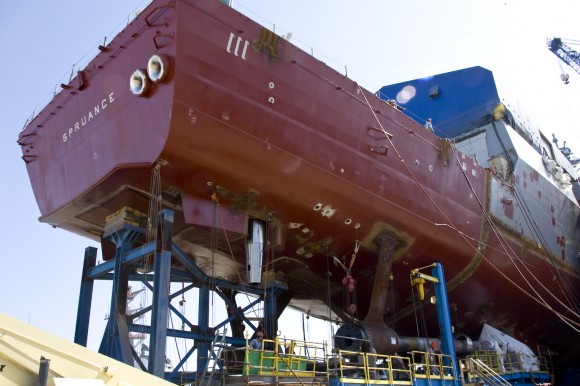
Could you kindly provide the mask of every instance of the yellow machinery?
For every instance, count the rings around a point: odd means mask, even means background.
[[[142,385],[155,386],[174,385],[162,379],[71,342],[46,332],[10,317],[4,314],[0,314],[0,386],[34,386],[38,385],[55,386],[73,385],[78,386],[133,386]]]

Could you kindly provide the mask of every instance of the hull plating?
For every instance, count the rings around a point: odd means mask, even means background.
[[[236,264],[223,237],[218,242],[219,275],[236,280],[244,269],[245,228],[221,221],[226,217],[259,218],[269,223],[267,233],[272,245],[264,262],[265,269],[285,272],[295,306],[324,317],[329,314],[306,300],[325,299],[331,294],[333,311],[346,317],[342,280],[346,273],[336,261],[349,265],[357,240],[361,245],[351,271],[357,282],[357,317],[365,318],[374,280],[387,280],[391,289],[385,318],[401,335],[415,334],[413,306],[410,302],[409,270],[438,261],[444,263],[455,322],[459,329],[476,337],[483,322],[508,330],[517,338],[533,339],[557,349],[576,334],[536,299],[541,296],[563,316],[570,313],[546,294],[560,292],[560,281],[553,281],[555,271],[578,289],[578,267],[553,262],[509,225],[499,223],[496,233],[485,216],[497,188],[497,177],[356,83],[218,1],[179,1],[174,3],[154,2],[82,71],[83,83],[77,77],[21,133],[20,140],[42,221],[100,241],[107,216],[128,205],[146,213],[151,195],[151,171],[159,160],[163,205],[176,210],[175,239],[201,266],[211,266],[211,227],[226,228]],[[145,97],[131,94],[127,82],[136,68],[144,68],[152,54],[165,54],[173,59],[169,80],[153,85]],[[395,232],[406,244],[396,252],[392,278],[375,278],[378,248],[372,241],[385,230]],[[534,294],[528,280],[532,275],[545,285]],[[521,263],[508,257],[512,250],[531,271],[520,275]],[[325,282],[327,268],[332,274],[330,289]],[[555,332],[571,331],[558,339]]]

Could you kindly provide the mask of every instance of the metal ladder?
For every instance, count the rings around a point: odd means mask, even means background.
[[[210,361],[208,359],[206,366],[203,371],[199,386],[211,386],[213,380],[213,376],[215,372],[216,365],[223,351],[224,346],[227,332],[228,331],[224,330],[223,334],[217,333],[214,338],[209,351],[211,356],[213,359],[213,363],[207,383],[204,384],[208,370]],[[222,383],[225,384],[225,377],[222,377]],[[220,337],[222,338],[220,344],[217,344]],[[216,346],[218,348],[216,354],[215,350]]]

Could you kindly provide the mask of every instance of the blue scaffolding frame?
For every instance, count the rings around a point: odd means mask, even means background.
[[[259,303],[263,303],[264,330],[267,336],[275,336],[277,329],[278,297],[288,291],[285,285],[274,281],[263,285],[244,285],[209,276],[182,250],[172,240],[173,214],[171,210],[163,209],[159,215],[158,239],[135,247],[136,242],[145,236],[146,230],[126,222],[103,236],[114,243],[116,247],[115,258],[96,265],[97,248],[87,246],[84,257],[74,342],[85,347],[87,343],[94,280],[113,280],[109,316],[99,349],[100,353],[130,365],[139,364],[143,370],[170,381],[194,382],[207,366],[210,356],[210,349],[215,337],[215,332],[238,317],[255,331],[259,329],[244,313]],[[173,337],[193,340],[194,344],[172,371],[165,371],[166,339]],[[141,281],[153,294],[152,304],[128,315],[127,296],[130,281]],[[197,326],[171,305],[171,300],[195,288],[199,289],[198,302],[198,321]],[[209,325],[210,307],[210,295],[212,291],[220,297],[231,311],[226,319],[212,327]],[[129,337],[130,332],[150,334],[149,358],[147,367],[143,364],[131,344]],[[223,291],[228,290],[255,295],[257,299],[242,309]],[[172,312],[188,327],[189,331],[168,328],[168,312]],[[135,267],[144,266],[144,260],[153,255],[153,270],[146,274],[138,274]],[[197,352],[197,372],[183,372],[183,365]],[[224,337],[224,343],[243,347],[246,343],[244,338]],[[138,324],[133,321],[147,313],[151,314],[151,325]],[[171,282],[189,283],[180,290],[170,294]],[[181,265],[184,269],[172,267],[172,258]]]

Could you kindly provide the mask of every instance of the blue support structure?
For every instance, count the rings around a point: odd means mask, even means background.
[[[243,322],[253,330],[259,328],[244,314],[263,301],[264,317],[264,327],[273,338],[276,334],[278,313],[282,310],[277,298],[287,290],[287,286],[275,282],[251,286],[241,283],[233,283],[223,279],[210,277],[195,263],[194,259],[173,243],[172,238],[174,216],[171,210],[162,210],[159,215],[160,220],[156,240],[149,241],[145,238],[146,230],[123,218],[121,222],[109,228],[103,237],[115,243],[115,258],[96,265],[96,248],[86,248],[74,342],[86,344],[90,314],[90,307],[94,280],[113,280],[109,315],[99,352],[130,365],[137,362],[143,370],[177,383],[196,383],[198,373],[183,371],[186,361],[196,354],[199,377],[207,366],[213,353],[211,349],[217,331],[236,320]],[[188,320],[187,316],[170,304],[172,300],[195,288],[200,291],[197,299],[198,319],[197,324]],[[170,371],[166,371],[166,338],[184,339],[193,341],[191,348],[181,355],[179,363]],[[132,311],[127,307],[129,281],[140,281],[145,289],[153,294],[151,305],[145,305],[140,309]],[[220,297],[231,311],[226,319],[210,327],[210,295],[212,291]],[[139,357],[132,346],[129,333],[149,335],[148,356]],[[258,299],[243,308],[238,307],[232,294],[245,293],[257,295]],[[244,337],[225,336],[222,342],[233,347],[242,347],[247,343]],[[168,328],[169,312],[180,318],[183,329]],[[153,271],[148,273],[139,273],[138,267],[151,269],[151,264],[146,260],[155,255]],[[135,323],[146,314],[150,315],[151,325]],[[180,283],[183,288],[171,294],[171,283]]]
[[[277,316],[277,300],[280,295],[286,290],[286,286],[282,287],[273,282],[268,285],[265,292],[264,305],[264,331],[268,339],[273,339],[276,335],[278,329]]]
[[[206,284],[202,284],[199,288],[198,317],[198,326],[200,334],[208,334],[210,309],[209,306],[209,286]],[[198,378],[202,375],[208,364],[209,354],[209,341],[199,341],[196,346],[197,350],[197,370]]]
[[[149,372],[160,377],[164,376],[165,365],[166,343],[168,319],[171,264],[171,240],[173,224],[173,212],[167,210],[163,210],[160,215],[160,221],[162,231],[160,251],[156,254],[154,266],[155,275],[154,280],[153,298],[151,323],[152,331],[150,338],[149,365]]]
[[[116,244],[115,262],[113,276],[113,283],[110,310],[106,329],[99,348],[99,353],[103,354],[130,365],[133,365],[133,350],[129,340],[127,321],[127,297],[129,273],[127,265],[123,263],[125,254],[131,249],[134,243],[144,232],[141,228],[131,226],[127,226],[107,236]]]
[[[461,375],[456,355],[448,299],[443,267],[440,263],[437,262],[427,267],[411,270],[411,284],[418,287],[420,300],[424,300],[424,285],[427,281],[433,283],[435,292],[435,301],[440,329],[441,345],[441,349],[443,356],[443,365],[447,368],[453,368],[454,380],[446,380],[447,384],[460,386],[462,384]],[[426,268],[431,268],[432,276],[419,272]],[[432,378],[423,380],[416,380],[418,385],[422,385],[424,381],[433,382]]]
[[[93,247],[86,247],[84,257],[80,291],[74,340],[75,343],[86,347],[88,338],[88,333],[92,300],[93,288],[95,280],[89,277],[89,270],[95,266],[96,262],[97,249]]]
[[[460,380],[461,378],[454,345],[454,340],[450,313],[445,280],[443,266],[439,263],[435,263],[432,269],[432,275],[439,280],[435,283],[434,283],[437,311],[441,337],[442,351],[444,355],[448,355],[454,361],[453,366],[455,373],[455,379]],[[448,366],[452,364],[444,364]]]

